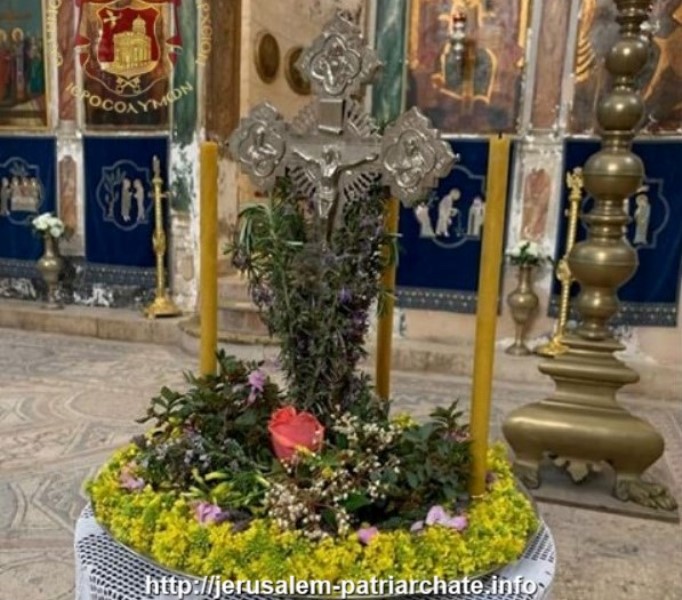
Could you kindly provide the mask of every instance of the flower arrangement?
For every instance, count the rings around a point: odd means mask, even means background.
[[[392,291],[380,288],[380,273],[392,258],[395,240],[384,232],[383,216],[387,195],[377,187],[366,200],[346,203],[342,222],[329,238],[316,221],[314,206],[290,195],[285,181],[268,204],[251,207],[243,213],[242,227],[230,251],[237,266],[248,274],[252,295],[270,329],[282,341],[277,367],[285,373],[286,385],[280,388],[272,379],[273,364],[241,361],[220,352],[217,374],[199,378],[188,375],[188,389],[180,392],[164,388],[152,402],[142,422],[150,422],[151,430],[114,455],[88,487],[96,516],[115,538],[167,567],[197,576],[218,575],[231,580],[305,578],[333,581],[395,576],[401,578],[458,577],[481,573],[517,560],[538,523],[531,503],[517,488],[502,447],[491,450],[488,494],[477,500],[467,494],[470,465],[470,434],[456,403],[435,410],[428,421],[419,423],[407,415],[391,415],[389,403],[377,398],[368,377],[356,368],[364,353],[371,304]]]
[[[48,212],[40,215],[32,220],[32,224],[34,231],[44,235],[48,235],[55,239],[61,239],[66,233],[66,228],[61,219]]]
[[[512,265],[517,266],[539,266],[551,260],[547,255],[543,254],[539,245],[534,241],[521,240],[516,245],[507,255]]]

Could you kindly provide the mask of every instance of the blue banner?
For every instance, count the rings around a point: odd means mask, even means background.
[[[682,158],[682,142],[675,139],[635,142],[633,150],[643,160],[646,172],[644,183],[634,196],[623,201],[623,209],[632,219],[626,230],[626,237],[638,253],[639,266],[635,276],[620,289],[621,311],[612,323],[617,324],[676,327],[679,288],[682,262],[682,203],[678,197],[682,188],[682,170],[679,163]],[[566,171],[583,166],[588,158],[600,148],[599,142],[591,140],[567,140],[565,153]],[[556,256],[562,255],[566,244],[567,226],[566,220],[562,218]],[[586,239],[587,230],[582,222],[578,229],[578,240]],[[587,196],[583,203],[583,212],[592,210],[593,200]],[[568,205],[568,190],[564,189],[562,202],[565,209]],[[556,301],[549,306],[552,313],[556,312]],[[558,282],[555,286],[555,294],[559,293]],[[579,291],[576,284],[574,294]]]
[[[476,294],[478,290],[482,235],[484,228],[486,200],[486,183],[490,145],[486,139],[474,140],[451,140],[453,151],[462,157],[448,177],[442,179],[438,188],[431,195],[428,204],[408,209],[402,206],[400,221],[400,249],[397,279],[399,303],[403,307],[473,313],[476,309]]]
[[[152,237],[154,229],[153,168],[154,157],[158,157],[161,165],[161,176],[164,182],[164,192],[167,191],[168,141],[167,137],[122,138],[86,137],[84,141],[86,208],[85,214],[86,260],[90,263],[147,268],[155,265]]]
[[[34,233],[31,224],[33,219],[40,214],[47,212],[56,213],[56,142],[55,138],[39,137],[24,138],[14,137],[1,137],[0,142],[0,258],[7,259],[36,261],[41,255],[43,250],[43,240]]]

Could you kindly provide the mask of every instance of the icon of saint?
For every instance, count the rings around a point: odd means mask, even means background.
[[[9,209],[9,205],[12,194],[10,187],[10,183],[8,177],[3,177],[0,184],[0,216],[8,216],[10,213]]]
[[[137,204],[137,223],[146,222],[145,206],[144,208],[145,192],[144,187],[142,182],[139,178],[134,181],[133,185],[134,189],[134,196],[136,200]]]
[[[430,216],[428,205],[423,204],[415,207],[414,212],[416,218],[420,225],[420,238],[431,239],[437,237],[433,229]]]
[[[647,194],[638,194],[635,200],[637,207],[634,215],[636,227],[633,243],[643,245],[648,244],[648,237],[651,215],[651,208]]]
[[[125,222],[129,222],[131,219],[130,214],[132,202],[132,198],[133,192],[131,188],[131,180],[125,176],[122,183],[121,200],[121,213],[122,217]]]
[[[476,197],[469,211],[468,220],[467,235],[476,238],[481,238],[481,231],[484,224],[485,214],[485,205],[481,197]]]
[[[0,103],[7,99],[11,92],[13,61],[12,51],[6,30],[0,29]]]
[[[453,204],[461,198],[461,192],[457,189],[453,189],[439,202],[439,216],[435,233],[438,236],[450,237],[450,229],[454,217],[458,215],[460,209],[453,208]]]

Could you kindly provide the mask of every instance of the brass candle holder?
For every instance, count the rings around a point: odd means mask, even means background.
[[[567,185],[570,190],[569,201],[569,208],[566,213],[569,220],[565,254],[559,262],[557,268],[556,275],[561,284],[561,290],[559,314],[553,337],[548,343],[536,349],[537,354],[548,357],[554,357],[568,352],[569,348],[563,341],[566,334],[570,308],[570,294],[571,286],[574,281],[570,268],[568,260],[576,239],[580,210],[583,194],[584,182],[582,168],[576,168],[566,176]]]
[[[620,387],[639,381],[639,375],[613,355],[624,348],[614,337],[608,322],[619,310],[617,290],[634,275],[638,265],[637,254],[622,233],[630,218],[623,212],[623,200],[635,194],[642,184],[644,167],[640,158],[632,152],[632,142],[644,117],[644,102],[636,87],[637,77],[646,65],[650,50],[650,41],[642,28],[651,8],[649,0],[615,0],[620,37],[607,53],[606,64],[615,86],[599,103],[597,117],[603,142],[601,150],[589,158],[584,167],[585,189],[594,200],[594,209],[581,217],[588,231],[587,239],[574,245],[568,257],[569,274],[580,284],[580,293],[575,302],[580,318],[579,327],[561,340],[568,350],[542,362],[539,369],[554,380],[556,389],[549,398],[513,411],[504,423],[503,432],[515,453],[514,470],[528,487],[537,488],[541,485],[540,466],[547,455],[554,459],[554,464],[565,467],[574,482],[579,483],[608,463],[615,475],[612,492],[617,499],[632,502],[657,511],[674,511],[677,504],[667,488],[643,479],[643,475],[664,453],[664,439],[650,423],[631,414],[618,403],[616,395]]]
[[[165,258],[167,250],[167,237],[164,229],[163,208],[163,199],[168,197],[168,194],[163,192],[163,181],[161,174],[159,157],[154,156],[153,161],[153,194],[155,210],[155,229],[152,240],[156,259],[156,297],[152,304],[145,309],[145,315],[151,319],[165,317],[174,317],[183,313],[174,303],[167,288],[167,284],[165,264]]]

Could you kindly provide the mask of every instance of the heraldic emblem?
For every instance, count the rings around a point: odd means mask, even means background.
[[[79,9],[78,29],[76,39],[76,45],[85,76],[96,80],[111,92],[122,97],[135,97],[150,89],[154,84],[169,77],[178,52],[181,48],[181,39],[178,27],[177,12],[182,0],[76,0],[76,5]]]

